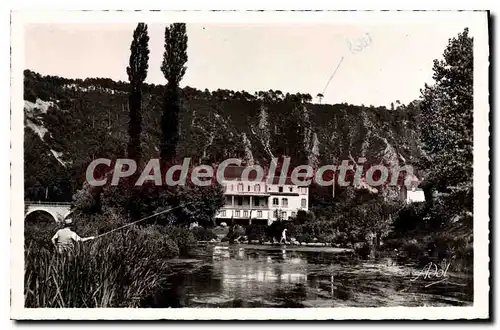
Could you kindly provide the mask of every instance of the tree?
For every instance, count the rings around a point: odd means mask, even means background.
[[[422,93],[422,117],[426,119],[423,121],[422,136],[424,155],[430,174],[426,180],[436,192],[444,193],[447,206],[440,215],[448,220],[472,213],[473,141],[473,38],[468,36],[467,27],[458,37],[450,39],[442,60],[435,60],[433,69],[435,84],[431,86],[426,85]]]
[[[127,72],[130,84],[129,101],[129,134],[128,157],[137,161],[141,158],[141,148],[140,137],[142,129],[141,100],[142,102],[142,85],[147,75],[149,55],[149,51],[148,46],[149,38],[147,29],[147,25],[143,23],[139,23],[134,31],[133,40],[130,47],[131,51]]]
[[[162,129],[162,139],[160,149],[162,160],[173,160],[176,155],[176,149],[179,138],[179,117],[181,109],[180,99],[179,84],[183,77],[186,71],[187,53],[187,42],[186,25],[183,23],[174,23],[165,29],[165,50],[161,69],[167,81],[164,96],[163,112],[161,125]]]

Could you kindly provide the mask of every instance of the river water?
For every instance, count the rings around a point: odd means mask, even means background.
[[[473,295],[473,276],[453,272],[449,270],[443,276],[425,277],[422,269],[399,264],[390,258],[374,260],[359,260],[350,253],[322,248],[302,248],[241,245],[233,246],[213,246],[197,247],[187,258],[171,260],[172,274],[165,289],[145,304],[150,307],[372,307],[395,306],[463,306],[472,305]]]

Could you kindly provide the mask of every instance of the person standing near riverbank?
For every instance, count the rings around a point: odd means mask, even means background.
[[[73,222],[71,218],[67,217],[64,221],[64,227],[58,230],[52,238],[51,240],[53,245],[55,246],[56,250],[59,254],[69,253],[72,252],[74,242],[83,242],[95,239],[94,236],[83,238],[74,232],[72,226]]]
[[[286,233],[287,229],[286,228],[282,231],[282,235],[279,243],[281,244],[282,242],[283,240],[285,244],[287,243],[286,238]]]

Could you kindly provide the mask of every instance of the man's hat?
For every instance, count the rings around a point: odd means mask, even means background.
[[[67,225],[71,225],[73,223],[72,216],[71,218],[72,211],[69,211],[69,212],[65,214],[64,219],[64,224]]]

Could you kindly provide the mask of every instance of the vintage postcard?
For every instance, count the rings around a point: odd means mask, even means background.
[[[43,12],[12,11],[11,197],[11,315],[12,319],[271,320],[489,319],[489,157],[489,71],[488,11],[351,11],[279,12],[101,11]]]

